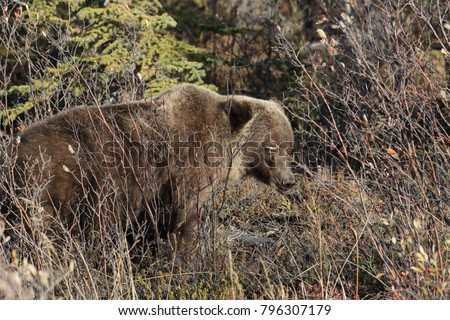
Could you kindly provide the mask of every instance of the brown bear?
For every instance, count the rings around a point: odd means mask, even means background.
[[[162,93],[152,100],[113,105],[72,108],[26,129],[9,152],[16,157],[15,165],[11,178],[20,194],[23,207],[30,206],[25,190],[38,190],[40,201],[38,207],[50,216],[49,226],[56,220],[69,231],[98,230],[108,225],[132,230],[136,233],[152,233],[166,237],[172,234],[175,241],[188,239],[200,205],[211,192],[246,177],[253,177],[284,192],[293,186],[295,181],[291,166],[293,139],[293,131],[280,103],[237,95],[225,96],[195,85],[180,85]],[[21,221],[28,223],[33,223],[22,217]]]

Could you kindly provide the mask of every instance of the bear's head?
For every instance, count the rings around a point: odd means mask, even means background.
[[[238,158],[240,172],[242,176],[251,176],[264,183],[275,187],[279,192],[283,193],[289,190],[295,183],[295,178],[293,170],[294,163],[293,158],[293,145],[294,137],[292,129],[287,117],[284,113],[284,107],[279,102],[262,100],[243,96],[235,96],[224,103],[224,109],[229,118],[233,140],[238,142],[241,157]]]

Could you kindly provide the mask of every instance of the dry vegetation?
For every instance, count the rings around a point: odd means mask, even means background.
[[[50,240],[46,214],[40,210],[38,194],[40,186],[31,184],[25,198],[15,199],[23,215],[32,221],[33,229],[28,231],[22,224],[11,226],[0,225],[0,297],[11,299],[353,299],[450,299],[450,53],[450,9],[446,1],[369,1],[370,5],[357,4],[353,1],[332,1],[315,18],[314,28],[321,29],[306,43],[298,44],[291,24],[279,20],[281,27],[272,29],[274,54],[289,67],[289,88],[284,100],[296,131],[297,159],[305,165],[305,172],[290,195],[282,195],[251,180],[216,193],[199,210],[200,224],[190,257],[173,255],[170,246],[163,242],[156,253],[149,248],[130,248],[122,231],[108,229],[86,241],[81,241],[69,232],[60,233],[61,240],[56,243]],[[0,176],[1,192],[13,193],[9,169]],[[12,138],[4,137],[1,148],[3,168],[12,168],[14,160],[5,156],[4,151]],[[3,89],[9,86],[6,64],[1,64],[1,84]],[[57,110],[50,100],[38,102],[44,110]],[[47,116],[43,113],[35,112],[37,120]],[[97,90],[93,82],[90,91]],[[5,109],[7,100],[2,98]]]

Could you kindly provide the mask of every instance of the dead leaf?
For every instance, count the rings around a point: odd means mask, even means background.
[[[388,154],[392,156],[397,156],[398,158],[398,153],[394,150],[390,148],[387,148],[385,149]]]
[[[321,29],[317,29],[317,33],[318,35],[321,39],[321,40],[325,41],[327,38],[327,36],[325,32]]]

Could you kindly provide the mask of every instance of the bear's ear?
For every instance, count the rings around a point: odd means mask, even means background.
[[[221,103],[220,107],[225,113],[229,119],[231,128],[231,132],[234,133],[238,131],[251,119],[252,115],[251,108],[248,102],[242,101],[237,100],[239,99],[231,98],[226,101]]]
[[[285,113],[286,108],[284,104],[280,101],[276,99],[270,99],[271,102],[274,102],[277,107],[284,113]]]

